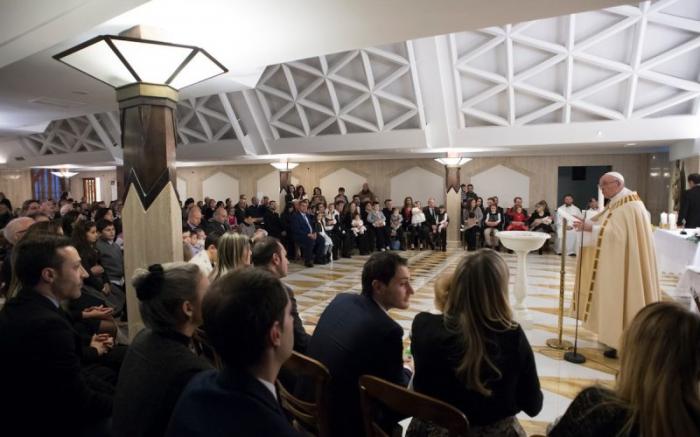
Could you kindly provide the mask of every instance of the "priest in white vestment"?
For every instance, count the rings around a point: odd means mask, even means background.
[[[604,210],[595,216],[573,223],[577,231],[584,230],[584,248],[578,261],[581,275],[576,278],[575,291],[580,290],[579,298],[574,300],[573,314],[583,321],[583,326],[598,335],[598,340],[609,348],[604,355],[616,358],[616,351],[619,347],[622,333],[637,313],[645,306],[661,299],[652,229],[648,213],[637,193],[626,188],[622,174],[610,172],[601,177],[599,184],[605,198],[611,199]]]
[[[557,214],[556,218],[557,222],[557,235],[556,250],[557,254],[562,254],[562,249],[563,237],[564,219],[567,219],[566,252],[567,255],[575,255],[578,249],[576,244],[577,238],[573,226],[573,217],[580,220],[583,216],[582,212],[577,206],[573,204],[573,196],[569,195],[565,195],[563,200],[564,204],[557,209]]]

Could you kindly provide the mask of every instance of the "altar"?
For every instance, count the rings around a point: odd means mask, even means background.
[[[688,235],[680,235],[681,230],[676,230],[656,229],[654,233],[654,239],[656,248],[657,262],[659,272],[669,274],[682,275],[686,270],[687,266],[692,266],[700,268],[700,244],[694,241],[688,240],[688,238],[695,234],[696,230],[687,230]]]
[[[680,235],[681,230],[673,230],[657,229],[654,233],[658,269],[660,273],[679,275],[678,285],[671,295],[675,300],[692,310],[699,311],[692,299],[692,289],[700,293],[700,243],[689,239],[697,230],[686,230],[687,235]]]

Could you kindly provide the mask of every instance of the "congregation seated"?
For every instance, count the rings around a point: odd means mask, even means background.
[[[163,435],[178,398],[186,385],[195,374],[213,367],[205,358],[195,355],[191,349],[193,335],[202,322],[202,300],[209,285],[207,278],[196,265],[180,262],[161,265],[155,264],[146,269],[137,270],[132,281],[139,301],[139,310],[146,328],[137,334],[130,346],[123,363],[116,388],[112,423],[115,437],[146,437]]]
[[[191,379],[177,402],[165,435],[169,437],[200,437],[220,435],[243,436],[300,436],[288,420],[280,405],[274,384],[282,364],[291,356],[294,339],[293,319],[291,313],[291,302],[281,282],[271,273],[263,269],[242,269],[228,273],[213,284],[204,299],[202,310],[204,329],[213,347],[222,360],[223,366],[222,370],[209,370],[199,373]]]
[[[213,271],[218,261],[218,241],[221,235],[217,233],[211,233],[206,236],[203,249],[189,260],[187,261],[196,265],[197,265],[203,274],[208,277]]]
[[[660,302],[648,305],[639,311],[623,335],[621,354],[621,363],[615,386],[612,390],[597,386],[586,388],[577,395],[565,413],[554,425],[548,435],[552,437],[619,435],[624,436],[683,436],[700,435],[700,397],[698,390],[700,379],[700,316],[675,303]]]
[[[495,249],[493,250],[498,250],[499,246],[499,239],[497,235],[497,232],[503,229],[504,219],[503,213],[499,211],[497,204],[491,199],[490,205],[484,214],[483,224],[484,234],[484,243],[485,247]]]
[[[508,299],[508,266],[500,255],[490,249],[483,249],[463,258],[454,272],[446,296],[444,314],[419,313],[414,319],[411,330],[411,348],[415,364],[414,390],[449,403],[463,412],[468,419],[474,433],[480,436],[519,436],[524,435],[515,415],[522,411],[531,416],[537,415],[542,408],[543,400],[532,349],[521,326],[514,321]],[[409,427],[408,436],[432,435],[433,425],[414,420]]]
[[[0,350],[4,351],[0,364],[0,374],[6,376],[0,394],[0,409],[3,413],[2,435],[15,436],[53,435],[94,436],[107,435],[107,421],[112,411],[112,387],[88,377],[81,368],[81,340],[70,324],[69,318],[61,308],[61,302],[80,297],[82,280],[88,276],[81,264],[79,254],[66,237],[45,234],[17,244],[14,269],[19,283],[18,295],[7,302],[0,313]]]
[[[212,282],[222,277],[227,273],[238,268],[251,265],[251,252],[250,239],[244,235],[232,232],[228,232],[219,237],[216,243],[216,263],[214,268],[210,275]]]
[[[305,266],[312,267],[314,263],[321,264],[326,264],[323,256],[325,243],[315,230],[313,224],[315,222],[314,217],[308,214],[308,201],[302,200],[297,204],[298,208],[291,216],[290,225],[290,229],[295,243],[300,247],[304,261]]]
[[[526,222],[529,230],[535,232],[541,232],[553,235],[555,232],[553,228],[553,221],[549,210],[545,201],[543,200],[535,204],[535,210]],[[549,243],[545,243],[538,251],[541,256],[545,247]]]
[[[373,254],[365,264],[362,271],[362,294],[340,293],[330,303],[322,313],[308,346],[308,355],[324,364],[330,372],[329,401],[331,436],[363,436],[359,399],[358,380],[362,374],[373,375],[404,386],[408,384],[411,371],[403,367],[403,328],[387,314],[391,308],[408,309],[410,297],[414,292],[410,283],[410,272],[405,259],[392,252],[378,252]],[[303,397],[310,398],[309,388],[303,384],[300,388]]]

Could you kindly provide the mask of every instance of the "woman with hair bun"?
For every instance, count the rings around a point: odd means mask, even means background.
[[[181,392],[192,377],[201,371],[213,367],[206,359],[195,354],[191,349],[193,335],[202,322],[201,304],[209,284],[208,278],[202,274],[198,266],[190,263],[176,262],[162,265],[158,264],[136,271],[132,282],[139,300],[139,308],[145,327],[134,339],[123,361],[114,399],[113,424],[115,436],[120,437],[160,436],[164,434],[173,409]]]

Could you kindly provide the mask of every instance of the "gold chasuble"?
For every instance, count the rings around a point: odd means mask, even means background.
[[[598,341],[619,350],[622,331],[626,328],[638,311],[646,305],[661,300],[652,230],[646,208],[636,192],[624,189],[612,198],[607,207],[601,213],[590,219],[594,231],[585,233],[583,250],[578,259],[581,276],[576,278],[574,293],[578,292],[580,282],[580,295],[573,301],[572,316],[576,318],[576,300],[579,306],[579,317],[583,322],[584,327],[598,335]]]

